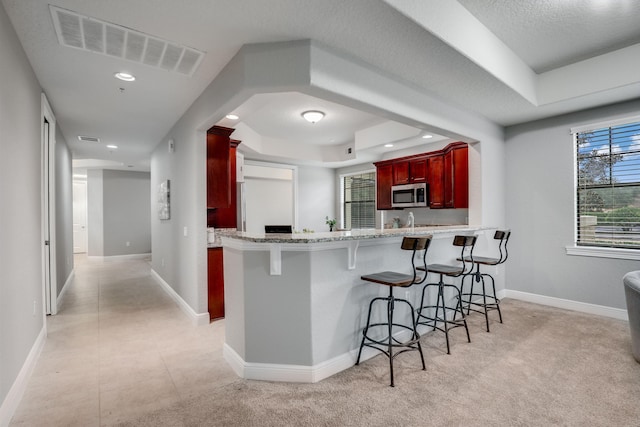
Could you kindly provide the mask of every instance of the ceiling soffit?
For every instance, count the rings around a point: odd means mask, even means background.
[[[217,123],[229,112],[245,103],[254,95],[285,90],[299,92],[345,105],[424,131],[442,135],[448,138],[470,142],[483,138],[502,138],[502,128],[494,123],[470,112],[452,106],[423,92],[418,91],[414,86],[405,85],[363,63],[359,63],[327,47],[309,40],[291,42],[245,45],[212,82],[194,104],[192,110],[207,115],[198,128],[204,131]],[[363,162],[372,160],[359,157],[357,141],[316,150],[288,141],[268,139],[261,137],[247,126],[239,126],[233,137],[242,140],[241,148],[257,154],[302,161],[310,159],[321,162],[337,162],[355,160]],[[262,70],[259,74],[250,72],[256,69]]]
[[[389,5],[446,43],[517,93],[532,105],[537,107],[589,96],[599,97],[601,92],[612,91],[624,86],[637,87],[640,82],[640,75],[637,71],[640,64],[640,43],[539,74],[535,73],[528,65],[464,7],[456,1],[448,2],[441,1],[433,2],[394,0],[383,0]]]

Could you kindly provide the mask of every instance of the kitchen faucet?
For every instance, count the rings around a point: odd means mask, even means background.
[[[415,225],[415,221],[413,212],[409,212],[408,217],[408,221],[410,224],[411,229],[413,230]]]

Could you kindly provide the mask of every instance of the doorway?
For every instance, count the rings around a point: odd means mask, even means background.
[[[73,252],[74,254],[87,252],[87,239],[88,235],[87,230],[87,181],[74,179],[73,184]]]
[[[41,123],[42,155],[42,184],[41,188],[42,206],[42,240],[43,244],[42,251],[44,308],[46,315],[55,315],[57,311],[56,252],[55,219],[55,134],[56,124],[54,115],[44,93],[41,98],[42,119]]]

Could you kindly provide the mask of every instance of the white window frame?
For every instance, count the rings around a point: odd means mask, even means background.
[[[640,260],[640,249],[616,248],[577,245],[578,235],[577,208],[577,151],[576,147],[577,141],[576,137],[577,133],[636,122],[640,122],[640,115],[633,116],[616,119],[571,128],[570,133],[572,137],[573,157],[573,161],[572,165],[574,174],[573,197],[573,233],[574,235],[573,244],[565,246],[566,255],[619,259],[624,260]]]

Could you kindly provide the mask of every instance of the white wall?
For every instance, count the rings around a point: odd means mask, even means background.
[[[506,171],[506,212],[507,222],[513,233],[509,243],[510,247],[506,281],[509,289],[622,309],[626,306],[621,278],[628,271],[637,270],[640,266],[636,261],[566,255],[565,246],[574,244],[574,148],[570,131],[571,127],[637,114],[640,109],[640,100],[510,127],[506,129],[506,149],[508,161]]]
[[[339,214],[339,208],[337,205],[337,200],[338,196],[335,188],[335,177],[333,169],[319,167],[303,166],[298,167],[298,214],[299,230],[308,229],[318,232],[329,230],[325,222],[325,217],[337,218]]]
[[[103,180],[103,169],[87,170],[87,230],[88,234],[87,241],[87,255],[92,256],[104,256],[104,221],[103,217],[104,209],[104,198],[103,193],[104,189]]]
[[[151,238],[150,215],[154,213],[151,208],[150,188],[150,173],[144,172],[109,170],[89,170],[87,174],[88,222],[88,256],[113,256],[137,254],[146,254],[151,252]]]
[[[0,4],[0,98],[0,406],[0,425],[7,424],[17,404],[15,392],[19,385],[16,381],[39,335],[44,329],[42,269],[41,182],[41,93],[40,86],[1,3]],[[33,315],[34,301],[37,308]]]
[[[154,213],[151,207],[150,198],[150,174],[146,172],[104,170],[104,256],[136,254],[147,254],[151,252],[150,212]],[[154,203],[153,208],[157,208]]]
[[[56,191],[56,255],[57,295],[59,295],[73,270],[74,265],[73,260],[73,216],[72,171],[72,163],[71,152],[60,130],[60,126],[56,126],[56,145],[55,152],[56,160],[55,181]]]

